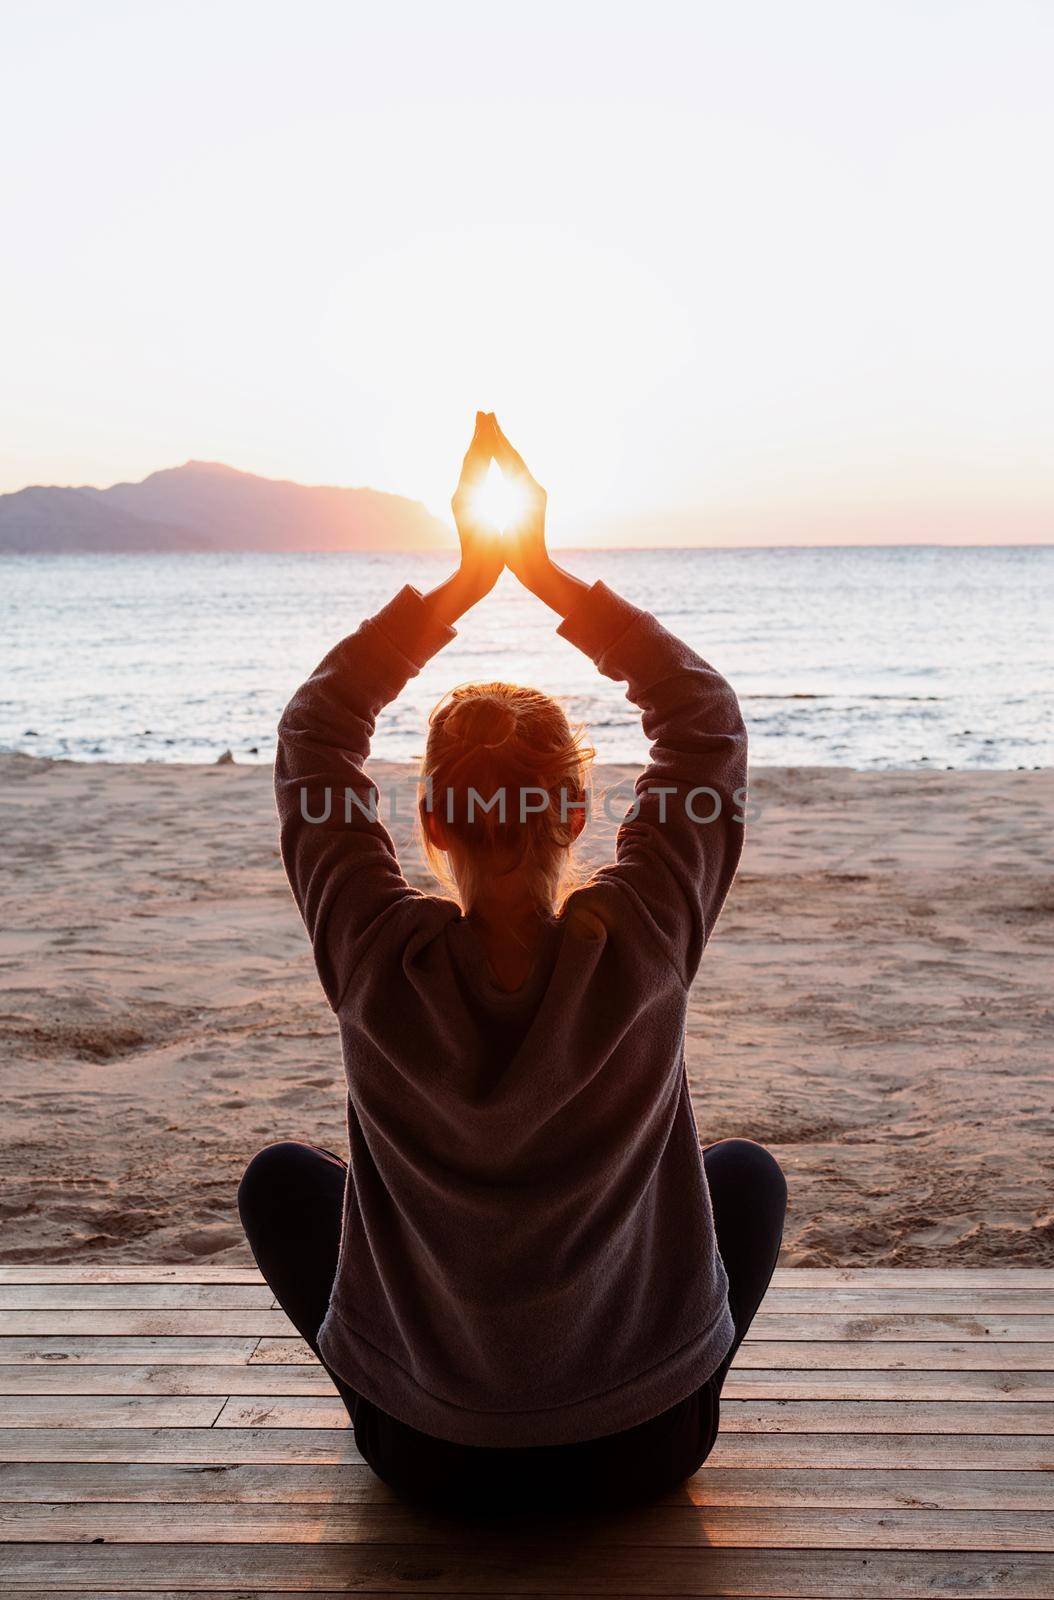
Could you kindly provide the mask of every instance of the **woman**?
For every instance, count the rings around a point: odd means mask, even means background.
[[[777,1162],[756,1143],[729,1139],[700,1152],[683,1057],[688,991],[741,853],[747,739],[735,695],[719,674],[649,616],[598,582],[589,587],[553,563],[544,540],[545,496],[490,414],[479,414],[453,504],[462,549],[458,572],[425,596],[409,586],[332,650],[292,699],[281,718],[275,775],[284,862],[341,1035],[347,1077],[350,1166],[328,1151],[289,1142],[267,1148],[251,1162],[238,1193],[243,1226],[261,1270],[289,1317],[326,1366],[350,1412],[359,1449],[378,1475],[407,1497],[450,1506],[602,1506],[659,1495],[692,1474],[714,1445],[723,1376],[766,1290],[779,1250],[787,1190]],[[420,814],[429,855],[443,860],[461,904],[408,886],[363,769],[377,713],[454,633],[453,622],[488,593],[505,565],[562,619],[558,629],[641,707],[652,749],[609,865],[566,894],[572,842],[583,821],[589,756],[556,703],[538,692],[495,683],[462,688],[432,714]],[[473,500],[493,457],[527,503],[520,527],[503,538],[482,522]]]

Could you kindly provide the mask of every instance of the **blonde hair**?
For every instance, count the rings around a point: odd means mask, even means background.
[[[419,809],[424,851],[434,874],[455,893],[468,913],[487,880],[515,871],[523,874],[528,895],[543,912],[555,913],[572,877],[571,846],[576,835],[575,810],[588,802],[589,769],[595,753],[580,727],[573,730],[560,703],[536,689],[498,682],[458,686],[432,710],[421,774],[424,787]],[[438,818],[444,837],[457,847],[456,874],[432,838],[426,820],[430,811]],[[544,808],[537,792],[525,801],[526,791],[541,791],[547,799]],[[486,805],[498,794],[505,796],[502,805]]]

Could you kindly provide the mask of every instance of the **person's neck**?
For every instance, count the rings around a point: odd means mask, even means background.
[[[502,882],[500,889],[492,890],[477,899],[465,915],[479,938],[495,983],[507,992],[515,992],[528,980],[540,947],[548,916],[544,908],[519,889],[510,892],[510,886]]]
[[[511,888],[489,888],[486,893],[477,897],[467,912],[467,916],[483,930],[489,933],[521,933],[541,925],[551,915],[520,887],[516,886]]]

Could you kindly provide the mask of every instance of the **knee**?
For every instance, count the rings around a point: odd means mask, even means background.
[[[243,1220],[249,1211],[257,1211],[263,1206],[278,1200],[285,1186],[290,1172],[303,1153],[303,1146],[293,1141],[282,1141],[266,1146],[255,1155],[247,1166],[239,1184],[237,1197],[239,1212]]]
[[[783,1211],[786,1207],[788,1190],[785,1175],[778,1161],[766,1147],[752,1140],[740,1138],[730,1138],[709,1146],[705,1152],[705,1165],[708,1170],[734,1172],[741,1181],[749,1183],[752,1188],[764,1190]]]

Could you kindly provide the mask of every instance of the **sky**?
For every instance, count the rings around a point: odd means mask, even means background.
[[[252,0],[3,0],[0,28],[0,492],[39,482],[110,484],[194,457],[301,482],[364,484],[409,495],[444,514],[476,408],[494,410],[547,490],[556,542],[677,543],[1046,542],[1054,538],[1054,232],[1048,180],[1054,137],[1054,7],[1041,0],[812,0],[491,4]]]

